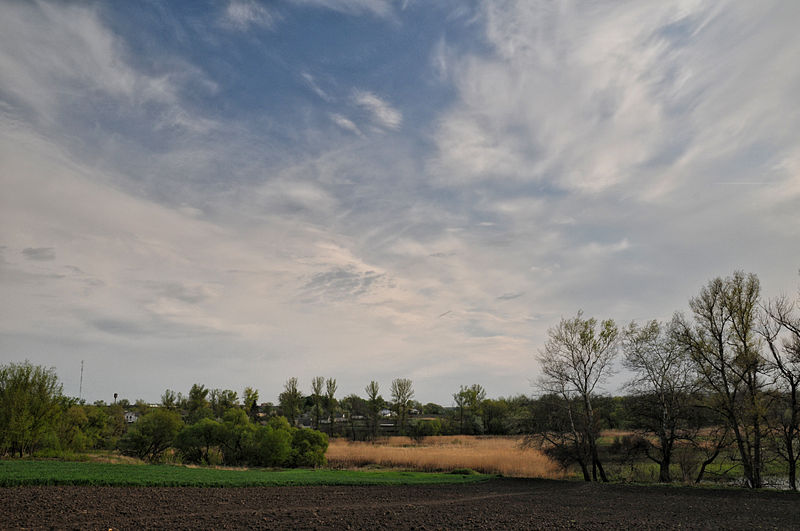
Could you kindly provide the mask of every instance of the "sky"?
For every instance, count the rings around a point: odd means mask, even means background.
[[[490,397],[533,393],[538,371],[536,358],[551,326],[578,313],[620,323],[671,318],[711,279],[741,270],[758,274],[764,295],[798,294],[800,260],[800,1],[480,1],[293,0],[49,2],[2,0],[0,4],[0,363],[28,361],[55,368],[68,395],[109,402],[118,396],[155,402],[167,388],[186,393],[195,381],[211,388],[259,388],[262,400],[275,402],[285,380],[295,376],[306,393],[313,375],[337,378],[340,396],[357,393],[375,379],[387,399],[392,378],[412,378],[417,400],[449,405],[460,385],[482,384]],[[604,390],[612,393],[624,379],[619,374]]]

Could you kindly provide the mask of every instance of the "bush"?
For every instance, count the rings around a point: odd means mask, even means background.
[[[441,421],[437,419],[431,420],[420,420],[411,426],[411,435],[414,440],[420,443],[424,437],[440,435],[442,431],[442,426]]]
[[[219,445],[224,435],[224,429],[222,424],[208,418],[204,418],[192,425],[184,427],[177,435],[175,442],[175,446],[179,451],[184,462],[211,464],[210,457],[213,448]]]
[[[289,464],[292,454],[293,428],[286,429],[269,425],[261,427],[253,434],[249,461],[251,465],[265,467],[280,467]]]
[[[141,417],[119,441],[119,447],[123,454],[135,456],[150,461],[157,461],[162,455],[173,443],[183,424],[179,415],[175,412],[163,409],[154,409]]]
[[[290,466],[295,467],[318,467],[325,465],[325,453],[328,447],[328,439],[327,435],[318,431],[309,429],[296,429],[292,439],[292,449]]]

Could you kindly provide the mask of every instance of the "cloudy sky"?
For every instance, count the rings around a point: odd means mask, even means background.
[[[710,279],[741,269],[759,274],[765,294],[797,293],[800,260],[800,1],[552,2],[329,0],[52,3],[3,0],[0,11],[0,362],[29,360],[57,368],[67,394],[77,395],[81,360],[85,360],[83,397],[111,401],[112,395],[156,401],[166,387],[186,392],[194,381],[221,388],[257,387],[264,400],[275,400],[286,377],[297,376],[306,392],[314,374],[336,377],[342,394],[360,392],[371,379],[379,380],[386,397],[392,378],[411,377],[419,400],[448,404],[460,384],[481,383],[490,396],[530,393],[547,328],[583,309],[587,315],[619,320],[667,319]]]

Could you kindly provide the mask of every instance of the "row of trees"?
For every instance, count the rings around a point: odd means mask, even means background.
[[[177,450],[183,462],[203,464],[221,464],[234,466],[287,467],[314,467],[323,465],[328,444],[327,436],[319,431],[299,429],[291,426],[284,417],[273,417],[264,424],[253,423],[244,409],[230,408],[220,420],[204,417],[191,424],[184,424],[178,412],[163,408],[156,408],[146,414],[134,424],[120,440],[119,447],[123,453],[151,461],[159,461],[166,451],[173,447]]]
[[[613,373],[615,360],[621,352],[624,366],[634,375],[625,387],[632,399],[627,412],[642,431],[646,455],[660,466],[660,481],[671,481],[670,467],[677,444],[693,444],[706,453],[698,478],[726,444],[733,444],[748,487],[763,487],[767,450],[781,458],[788,468],[790,486],[796,490],[796,471],[800,450],[800,320],[791,301],[785,297],[763,301],[757,276],[738,272],[729,277],[712,279],[689,303],[691,318],[677,312],[670,322],[633,323],[621,329],[612,320],[598,321],[578,313],[575,318],[565,319],[548,331],[548,340],[539,354],[542,374],[538,386],[544,398],[550,400],[554,406],[549,415],[536,420],[534,440],[564,464],[577,463],[586,480],[608,480],[596,443],[602,426],[595,409],[599,387]]]

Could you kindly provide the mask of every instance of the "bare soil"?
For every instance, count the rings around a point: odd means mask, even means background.
[[[417,486],[207,488],[67,487],[17,487],[0,489],[0,528],[114,529],[397,529],[548,529],[561,528],[584,529],[634,528],[647,529],[681,528],[702,529],[800,529],[800,495],[793,493],[590,484],[580,482],[544,480],[497,479],[486,482],[463,485]]]

